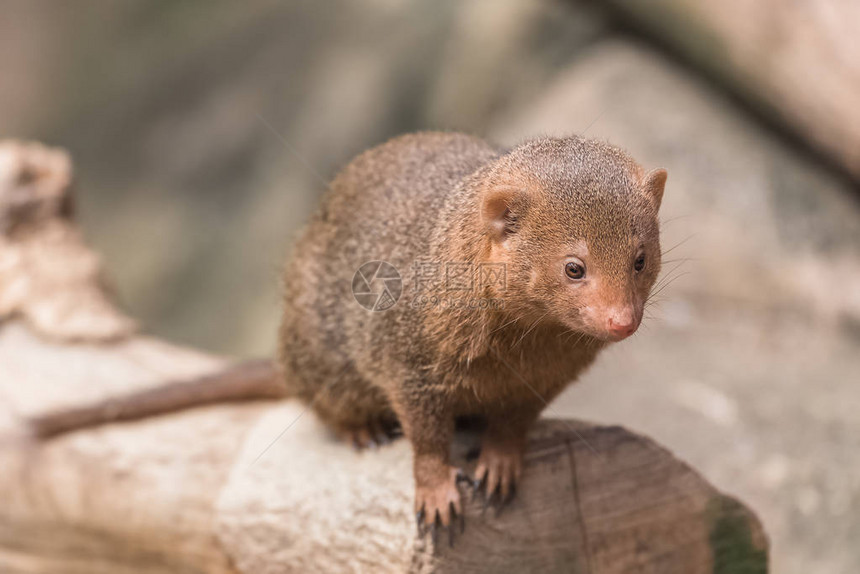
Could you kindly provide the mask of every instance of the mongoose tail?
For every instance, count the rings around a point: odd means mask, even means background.
[[[287,392],[276,364],[270,360],[254,360],[237,364],[217,373],[187,380],[171,381],[150,389],[134,392],[101,402],[57,411],[28,420],[32,434],[41,438],[47,438],[72,431],[114,422],[135,420],[194,407],[224,402],[244,401],[279,398],[286,396]]]

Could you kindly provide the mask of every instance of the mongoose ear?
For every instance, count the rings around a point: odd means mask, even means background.
[[[666,169],[662,168],[657,168],[648,172],[644,177],[642,181],[643,188],[649,196],[654,202],[657,209],[659,210],[661,204],[668,173]]]
[[[487,190],[483,196],[482,205],[482,217],[489,230],[490,234],[494,241],[502,242],[512,234],[516,232],[520,207],[525,203],[525,193],[517,187],[501,186]]]

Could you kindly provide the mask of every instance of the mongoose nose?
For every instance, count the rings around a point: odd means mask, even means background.
[[[633,312],[628,309],[623,312],[614,314],[608,318],[607,329],[612,336],[618,340],[625,339],[635,332],[637,327]]]

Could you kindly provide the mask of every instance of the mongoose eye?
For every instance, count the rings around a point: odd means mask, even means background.
[[[634,270],[637,272],[641,272],[645,267],[645,254],[640,254],[636,259],[634,263]]]
[[[565,272],[568,277],[575,280],[582,279],[585,275],[585,268],[583,264],[576,262],[568,262],[565,266]]]

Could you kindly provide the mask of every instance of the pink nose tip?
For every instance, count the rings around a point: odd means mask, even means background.
[[[628,316],[615,318],[610,317],[608,320],[608,330],[616,339],[621,339],[631,336],[636,330],[636,326],[634,318],[632,316]]]

